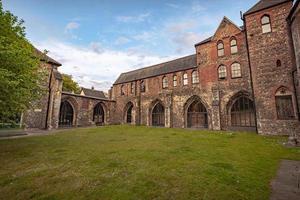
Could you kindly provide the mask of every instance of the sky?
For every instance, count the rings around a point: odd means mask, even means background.
[[[63,64],[58,71],[71,75],[81,86],[89,88],[93,86],[97,89],[107,91],[121,73],[163,62],[195,53],[194,44],[213,35],[225,15],[238,25],[242,25],[240,18],[240,11],[245,12],[259,0],[184,0],[180,1],[162,0],[25,0],[2,0],[4,9],[10,11],[25,21],[27,37],[34,46],[41,50],[49,50],[48,55]]]

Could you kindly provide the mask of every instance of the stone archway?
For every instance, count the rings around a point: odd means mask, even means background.
[[[153,106],[150,114],[151,118],[151,126],[164,127],[165,127],[165,108],[163,104],[162,105],[161,101],[156,101],[156,102]]]
[[[134,121],[135,116],[134,115],[134,106],[132,102],[128,102],[125,107],[124,112],[124,119],[125,123],[130,124],[132,124]]]
[[[93,120],[96,125],[99,126],[105,125],[105,111],[102,104],[101,103],[100,101],[99,103],[97,103],[93,110]]]
[[[70,102],[67,100],[63,100],[61,103],[60,109],[59,122],[59,127],[70,127],[74,125],[75,114],[74,109]]]
[[[195,96],[194,96],[190,98],[185,105],[185,127],[188,128],[208,128],[208,113],[206,108],[200,98],[201,97]]]

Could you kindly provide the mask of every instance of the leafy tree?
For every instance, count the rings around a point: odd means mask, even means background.
[[[41,95],[42,89],[38,82],[42,79],[41,70],[39,70],[39,60],[35,54],[35,50],[34,48],[25,37],[25,29],[23,20],[19,20],[17,16],[14,16],[11,12],[3,10],[2,1],[0,0],[0,122],[5,122],[15,118],[15,116],[22,112],[26,109],[30,107],[31,103]]]
[[[81,93],[80,92],[80,88],[78,84],[78,83],[73,80],[71,75],[64,74],[62,75],[63,77],[63,89],[61,90],[68,92],[73,92],[77,94]]]

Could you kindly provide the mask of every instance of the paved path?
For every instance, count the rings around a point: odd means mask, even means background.
[[[282,160],[278,171],[275,180],[272,181],[271,186],[272,184],[272,189],[271,200],[300,200],[300,161]]]

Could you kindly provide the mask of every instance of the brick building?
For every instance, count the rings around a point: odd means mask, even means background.
[[[293,4],[293,0],[261,0],[242,15],[243,26],[239,27],[226,17],[224,17],[214,34],[205,40],[195,44],[195,54],[163,63],[123,73],[117,79],[109,92],[108,99],[102,92],[90,89],[83,88],[80,95],[65,92],[61,92],[61,84],[57,72],[52,80],[56,80],[56,93],[50,95],[52,99],[48,105],[48,121],[43,118],[32,116],[32,119],[39,118],[40,122],[36,127],[42,127],[53,128],[69,126],[83,126],[128,123],[126,124],[184,128],[201,128],[215,130],[251,130],[256,131],[260,134],[273,135],[300,135],[299,109],[300,101],[300,31],[299,0]]]
[[[220,24],[214,35],[195,45],[196,54],[175,60],[121,74],[112,87],[111,98],[116,101],[115,112],[124,114],[115,116],[116,122],[157,126],[187,128],[206,128],[216,130],[256,130],[260,134],[280,134],[284,135],[300,133],[299,112],[299,95],[297,89],[296,60],[299,66],[299,1],[293,6],[293,0],[261,0],[243,15],[244,26],[240,27],[225,17]]]

